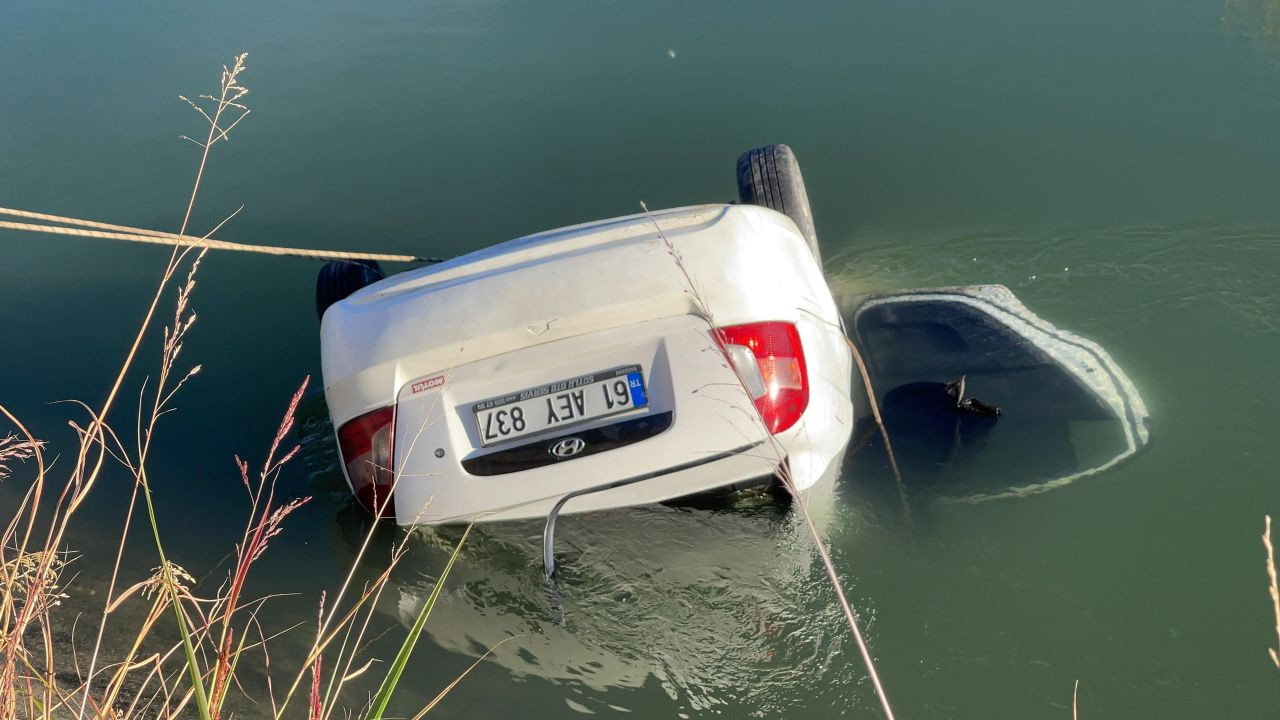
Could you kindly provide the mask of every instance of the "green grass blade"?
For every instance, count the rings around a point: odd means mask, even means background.
[[[398,683],[411,653],[417,642],[428,618],[443,588],[448,575],[460,554],[462,548],[473,526],[469,525],[456,546],[449,560],[435,584],[431,594],[421,610],[413,626],[406,637],[394,661],[388,670],[364,720],[381,720],[394,690]]]
[[[181,603],[175,588],[175,582],[162,543],[157,518],[144,471],[140,467],[138,476],[142,485],[142,491],[155,544],[160,560],[166,593],[174,613],[182,643],[184,657],[194,692],[197,707],[201,720],[213,720],[207,693],[204,687],[202,673],[190,637],[191,632],[181,607]]]

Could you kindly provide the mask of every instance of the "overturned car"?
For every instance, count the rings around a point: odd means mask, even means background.
[[[824,278],[813,221],[798,163],[789,148],[778,145],[752,149],[738,160],[739,202],[648,212],[539,233],[386,278],[376,265],[333,261],[321,271],[317,287],[325,393],[347,481],[359,502],[376,515],[406,525],[534,518],[667,501],[701,493],[769,483],[782,474],[798,492],[838,475],[854,426],[878,399],[890,421],[915,426],[940,412],[979,427],[1052,413],[1081,418],[1122,417],[1126,436],[1115,463],[1147,443],[1146,410],[1131,383],[1100,347],[1048,325],[999,286],[899,293],[837,302]],[[867,359],[867,392],[854,359],[858,349]]]

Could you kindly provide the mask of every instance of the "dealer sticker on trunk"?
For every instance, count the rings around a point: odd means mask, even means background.
[[[522,390],[476,403],[473,408],[476,425],[483,447],[541,433],[562,429],[597,419],[647,406],[648,400],[641,367],[637,364],[605,370]]]

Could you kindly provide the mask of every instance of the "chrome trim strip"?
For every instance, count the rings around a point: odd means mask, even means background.
[[[577,490],[565,495],[556,503],[548,514],[544,530],[543,547],[544,570],[547,578],[553,578],[556,568],[554,556],[554,529],[558,515],[568,501],[580,496],[613,489],[687,470],[751,451],[765,444],[765,441],[759,441],[684,464],[590,488]]]

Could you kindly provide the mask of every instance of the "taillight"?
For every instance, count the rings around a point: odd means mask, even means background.
[[[390,406],[372,411],[344,423],[338,430],[338,438],[343,462],[352,488],[358,500],[372,513],[379,517],[393,518],[395,514],[391,493],[394,478],[393,465],[394,407]]]
[[[807,406],[809,395],[804,354],[796,325],[784,322],[763,322],[719,328],[717,332],[727,354],[754,400],[766,427],[774,435],[791,428],[800,418]]]

